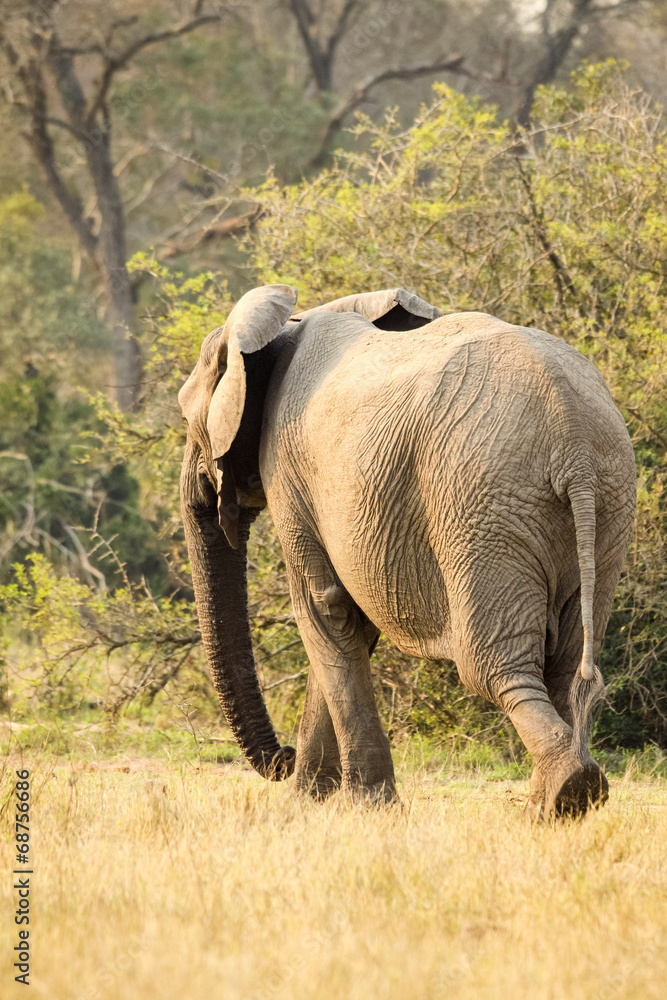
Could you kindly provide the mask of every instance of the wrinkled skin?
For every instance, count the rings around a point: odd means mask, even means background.
[[[285,777],[295,765],[289,748],[279,748],[258,691],[247,629],[243,547],[252,510],[267,501],[284,551],[296,618],[311,665],[295,761],[297,785],[321,797],[338,788],[377,801],[395,797],[394,770],[372,691],[369,656],[380,629],[406,654],[455,660],[462,683],[506,711],[536,764],[531,783],[531,811],[537,818],[579,812],[607,797],[606,781],[587,750],[590,707],[602,683],[592,658],[603,637],[633,521],[635,501],[635,463],[627,431],[601,376],[583,356],[555,337],[474,312],[443,317],[413,297],[397,308],[393,292],[342,300],[297,322],[288,320],[296,298],[286,286],[266,286],[206,340],[198,366],[180,396],[191,432],[182,477],[183,509],[202,630],[226,716],[253,764],[269,777]]]

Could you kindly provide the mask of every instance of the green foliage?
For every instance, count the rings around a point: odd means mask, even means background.
[[[76,445],[82,469],[95,469],[107,516],[78,537],[85,546],[87,572],[70,575],[76,567],[56,566],[37,555],[14,567],[13,580],[0,591],[0,623],[12,640],[7,657],[14,713],[26,717],[48,714],[56,718],[81,706],[94,705],[112,717],[128,711],[163,713],[189,699],[204,719],[218,721],[219,707],[206,672],[191,591],[187,555],[180,522],[178,483],[185,433],[177,398],[178,389],[193,366],[205,333],[222,322],[231,306],[231,296],[215,276],[205,273],[193,278],[173,273],[144,255],[135,256],[130,269],[153,278],[154,288],[144,326],[145,390],[141,411],[124,414],[102,392],[91,397],[95,418],[86,403],[87,437]],[[281,550],[269,518],[264,515],[252,535],[250,597],[260,675],[279,726],[292,730],[304,695],[306,659],[293,619]],[[170,596],[155,595],[165,581],[155,568],[147,583],[136,570],[150,568],[146,537],[159,541],[153,553],[168,573]],[[49,425],[45,460],[57,462],[54,427]],[[31,425],[25,412],[17,414],[16,431],[27,434]],[[62,464],[52,483],[63,485]],[[296,675],[287,688],[281,680]],[[76,447],[65,432],[67,447]],[[46,508],[55,517],[53,504]]]
[[[2,380],[23,375],[27,364],[31,370],[71,372],[72,360],[68,352],[76,351],[81,359],[90,362],[90,350],[102,336],[102,327],[86,304],[85,297],[77,293],[72,273],[73,263],[67,244],[46,238],[40,225],[45,215],[45,208],[25,186],[0,198],[0,351],[3,361]]]
[[[609,685],[609,697],[598,724],[599,737],[605,746],[641,748],[648,738],[664,748],[667,742],[667,590],[667,554],[665,550],[667,501],[664,472],[647,474],[640,474],[638,489],[638,508],[635,532],[619,587],[599,662]]]
[[[200,32],[174,41],[153,51],[141,64],[144,68],[143,84],[151,96],[150,105],[136,100],[136,83],[131,81],[118,87],[114,100],[130,131],[135,131],[140,142],[148,125],[155,123],[165,134],[178,135],[183,126],[183,118],[187,116],[190,140],[196,142],[198,161],[227,176],[245,180],[262,177],[269,166],[274,165],[280,176],[292,179],[298,176],[300,164],[313,152],[314,138],[325,128],[326,110],[304,92],[303,84],[287,69],[294,54],[285,52],[282,46],[262,46],[260,59],[257,40],[250,39],[247,30],[231,28],[222,33]],[[216,180],[193,165],[188,181],[194,189],[203,185],[205,193]]]
[[[156,599],[147,588],[133,586],[127,578],[110,593],[100,592],[70,576],[57,573],[43,555],[35,554],[24,564],[16,564],[13,582],[0,588],[5,619],[17,633],[24,633],[23,654],[12,664],[23,682],[19,686],[25,703],[18,702],[24,713],[29,707],[36,716],[50,709],[65,712],[80,708],[84,701],[101,699],[107,711],[115,716],[123,705],[140,693],[150,700],[163,688],[167,677],[176,676],[201,642],[191,602],[166,598]],[[96,669],[103,659],[104,670]]]
[[[0,427],[0,579],[6,575],[12,561],[38,549],[55,561],[76,566],[89,578],[104,569],[94,559],[83,566],[78,529],[95,527],[109,537],[119,534],[117,549],[133,576],[149,575],[155,584],[165,571],[144,520],[137,514],[138,483],[129,476],[122,460],[103,469],[83,464],[84,448],[97,426],[94,411],[77,386],[102,381],[105,362],[103,328],[87,304],[86,287],[72,279],[72,264],[63,248],[40,230],[45,209],[25,187],[0,199],[0,353],[4,362],[0,374],[0,407],[3,417]]]

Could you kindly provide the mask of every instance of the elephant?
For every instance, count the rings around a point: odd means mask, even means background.
[[[591,708],[605,687],[594,658],[603,638],[632,528],[636,501],[636,468],[628,430],[601,374],[583,355],[558,337],[478,312],[443,314],[412,293],[400,288],[354,295],[296,314],[296,289],[279,283],[255,288],[240,298],[224,325],[206,336],[196,366],[178,395],[188,432],[180,483],[181,509],[203,642],[224,714],[247,759],[262,776],[278,781],[296,772],[296,786],[320,799],[337,790],[374,803],[392,802],[397,796],[392,757],[374,699],[369,659],[381,632],[407,655],[455,661],[461,683],[505,711],[533,759],[528,810],[539,819],[581,814],[608,799],[608,782],[589,751]],[[254,663],[248,614],[246,548],[251,523],[267,503],[283,550],[294,612],[310,665],[296,748],[279,745],[260,690]]]

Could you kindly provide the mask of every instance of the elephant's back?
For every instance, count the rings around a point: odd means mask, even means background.
[[[459,433],[453,435],[452,444],[462,446],[461,458],[470,457],[468,443],[477,452],[487,439],[496,458],[503,449],[510,464],[514,455],[521,467],[525,468],[525,450],[531,448],[544,455],[550,449],[552,462],[565,459],[564,451],[586,445],[592,457],[599,456],[601,473],[608,462],[634,467],[632,448],[623,417],[615,405],[608,386],[596,367],[579,351],[561,339],[538,329],[515,326],[486,314],[471,312],[442,317],[422,329],[443,343],[437,366],[440,376],[437,395],[427,408],[437,425],[445,417],[449,428],[460,427]]]
[[[627,431],[603,380],[587,360],[563,342],[543,332],[516,327],[486,315],[469,313],[444,317],[415,331],[396,333],[378,330],[365,321],[324,320],[301,340],[268,406],[268,427],[262,475],[281,536],[293,530],[295,502],[323,544],[341,581],[370,618],[404,650],[443,657],[448,654],[448,583],[479,548],[521,551],[522,566],[557,576],[573,551],[570,509],[554,495],[553,472],[582,437],[600,438],[600,467],[603,472],[621,455],[625,480],[630,478]]]
[[[397,483],[410,476],[424,492],[444,479],[455,487],[464,469],[498,486],[499,480],[511,480],[515,487],[551,482],[554,463],[564,464],[566,452],[585,440],[600,457],[600,472],[610,463],[629,468],[633,455],[625,425],[600,374],[586,358],[562,340],[539,330],[514,326],[492,316],[472,312],[444,316],[417,330],[401,332],[381,331],[361,317],[322,313],[309,319],[278,384],[270,393],[265,413],[270,412],[263,477],[282,446],[288,466],[300,467],[300,480],[311,484],[314,502],[325,511],[341,494],[386,493],[390,482]]]

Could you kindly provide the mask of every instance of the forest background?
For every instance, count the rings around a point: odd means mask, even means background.
[[[256,284],[280,280],[297,286],[302,309],[345,294],[402,285],[446,311],[480,310],[561,336],[584,352],[602,371],[627,422],[637,456],[639,499],[637,525],[599,662],[609,686],[593,739],[599,754],[647,750],[660,759],[667,744],[667,486],[667,132],[661,103],[667,96],[667,14],[663,3],[640,0],[356,0],[260,0],[245,4],[120,0],[1,0],[0,5],[0,637],[0,695],[4,742],[93,754],[125,748],[223,761],[237,756],[206,671],[178,511],[178,479],[185,432],[175,397],[208,331],[223,322],[235,299]],[[521,746],[506,718],[458,685],[454,665],[409,659],[382,639],[373,658],[377,698],[394,746],[417,746],[423,758],[454,749],[473,763],[492,759],[521,767]],[[280,547],[267,512],[255,523],[250,556],[250,597],[259,676],[277,728],[293,741],[308,665],[292,616]]]

